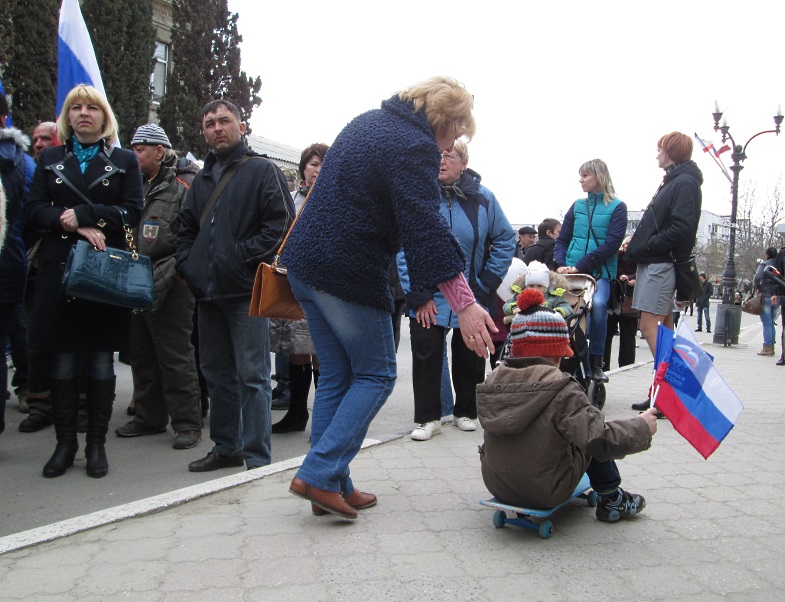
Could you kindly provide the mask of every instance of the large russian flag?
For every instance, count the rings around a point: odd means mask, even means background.
[[[58,67],[57,100],[56,111],[59,116],[67,94],[77,85],[82,84],[93,86],[105,96],[105,92],[90,36],[81,12],[78,0],[63,0],[60,12],[58,36]]]
[[[708,354],[700,346],[687,325],[682,321],[673,337],[672,345],[658,367],[654,382],[653,404],[664,413],[676,430],[707,459],[717,448],[733,427],[743,408],[743,404],[717,370]]]

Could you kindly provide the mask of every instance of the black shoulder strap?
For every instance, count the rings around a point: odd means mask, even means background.
[[[93,202],[80,190],[64,175],[64,162],[73,154],[69,152],[64,156],[62,160],[55,164],[46,167],[46,168],[55,172],[56,176],[82,200],[89,205],[93,205]]]
[[[251,155],[245,155],[229,167],[224,174],[209,198],[206,203],[200,215],[199,223],[201,227],[208,215],[214,206],[218,198],[225,188],[231,179],[242,165],[250,159]]]

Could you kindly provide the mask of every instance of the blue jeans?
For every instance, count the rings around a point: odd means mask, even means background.
[[[704,306],[698,307],[697,326],[700,329],[702,329],[702,325],[704,314],[705,316],[706,327],[707,331],[711,331],[710,306],[710,301]]]
[[[311,432],[311,448],[296,476],[312,486],[323,490],[351,495],[355,490],[349,475],[349,464],[359,451],[370,424],[393,390],[397,375],[395,346],[392,322],[390,312],[345,301],[312,288],[289,272],[289,280],[294,294],[302,306],[320,363],[319,386],[315,393]]]
[[[616,464],[614,460],[602,461],[593,458],[586,470],[592,489],[599,494],[604,494],[611,493],[618,489],[621,483],[621,478]]]
[[[271,397],[268,319],[248,316],[250,298],[213,301],[199,301],[198,306],[200,361],[211,399],[210,436],[215,445],[213,451],[223,456],[243,456],[247,467],[256,467],[271,464]]]
[[[607,308],[610,292],[610,283],[608,279],[600,278],[596,280],[597,287],[592,299],[592,308],[590,312],[589,333],[589,352],[591,356],[604,356],[604,351],[608,317]]]
[[[769,346],[775,344],[775,330],[773,322],[771,299],[771,295],[763,294],[762,297],[762,312],[759,316],[763,326],[763,344]]]
[[[454,399],[447,351],[446,338],[446,329],[445,332],[445,339],[441,379],[441,416],[443,417],[452,415],[454,410]]]
[[[57,352],[52,355],[52,370],[51,377],[55,380],[76,380],[80,375],[80,365],[83,355],[76,353]],[[106,381],[114,378],[113,359],[114,354],[110,351],[94,351],[86,354],[87,358],[87,378],[91,381]]]

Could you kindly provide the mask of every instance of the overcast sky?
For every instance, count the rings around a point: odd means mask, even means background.
[[[403,0],[398,2],[228,0],[231,11],[240,13],[243,70],[262,79],[262,103],[250,121],[254,133],[300,148],[314,142],[331,142],[351,118],[378,105],[396,91],[436,74],[457,77],[474,96],[478,133],[470,144],[470,167],[481,174],[484,184],[495,193],[512,223],[537,223],[546,217],[560,217],[581,194],[577,171],[582,162],[599,157],[608,163],[618,196],[633,210],[645,208],[664,175],[656,164],[656,141],[674,129],[720,143],[710,115],[717,99],[739,144],[764,129],[771,129],[778,104],[785,106],[782,35],[785,12],[778,2],[753,0],[746,2],[692,0],[649,2],[524,2]],[[785,135],[766,134],[752,141],[741,177],[741,189],[756,181],[759,196],[764,196],[785,169]],[[730,186],[718,167],[697,146],[693,156],[704,174],[703,208],[719,214],[730,214]],[[722,156],[730,166],[730,152]]]

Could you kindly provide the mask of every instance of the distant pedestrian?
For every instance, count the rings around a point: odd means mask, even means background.
[[[700,295],[695,300],[698,312],[696,332],[702,332],[702,320],[705,315],[706,327],[706,332],[711,334],[710,301],[714,291],[713,284],[707,280],[705,272],[701,272],[699,278],[701,282],[702,290]]]
[[[538,261],[544,264],[552,271],[556,271],[558,266],[554,260],[554,249],[556,241],[559,236],[561,225],[558,220],[551,218],[547,218],[538,225],[538,238],[536,242],[527,248],[522,259],[527,265],[533,261]]]
[[[774,266],[777,253],[777,248],[770,247],[766,250],[764,259],[760,263],[753,280],[755,288],[760,290],[761,294],[762,310],[760,316],[763,328],[763,345],[761,350],[757,355],[766,356],[775,356],[775,330],[772,312],[772,299],[775,289],[775,285],[769,278],[764,275],[766,266]]]

